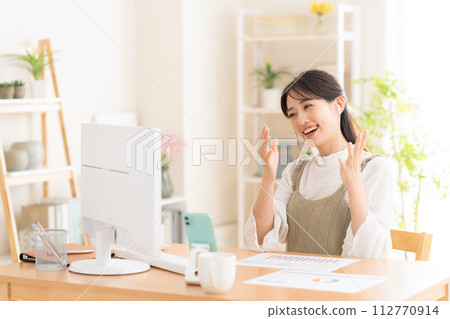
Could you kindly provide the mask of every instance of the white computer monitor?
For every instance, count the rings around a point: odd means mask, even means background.
[[[141,272],[149,269],[149,265],[140,261],[111,259],[110,253],[111,243],[151,256],[159,256],[161,249],[161,173],[160,169],[161,155],[160,149],[161,141],[161,133],[159,129],[138,127],[129,127],[93,124],[82,124],[81,133],[81,209],[84,232],[96,238],[96,259],[73,262],[68,269],[77,273],[111,275]]]

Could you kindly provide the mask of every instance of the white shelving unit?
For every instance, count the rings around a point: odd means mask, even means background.
[[[186,243],[186,235],[184,231],[184,225],[182,217],[182,214],[187,211],[187,200],[188,200],[186,196],[176,196],[169,198],[163,198],[161,201],[162,225],[163,236],[162,237],[163,242],[170,243]]]
[[[350,72],[352,79],[360,78],[360,24],[359,20],[360,12],[359,6],[344,4],[338,4],[335,17],[336,27],[332,33],[321,35],[306,34],[302,35],[254,36],[246,32],[248,23],[252,17],[262,15],[262,11],[246,9],[241,9],[238,14],[237,27],[237,137],[239,142],[244,138],[256,141],[260,133],[254,124],[252,129],[252,137],[245,133],[250,124],[263,115],[267,115],[281,119],[285,118],[280,108],[272,109],[265,109],[254,104],[258,99],[258,89],[256,85],[252,86],[251,93],[254,103],[248,103],[246,93],[248,96],[248,85],[246,67],[250,61],[252,68],[261,67],[263,52],[267,46],[290,43],[298,43],[303,44],[309,49],[308,43],[321,43],[331,46],[336,46],[335,64],[337,71],[337,77],[340,83],[344,83],[346,72]],[[255,197],[249,199],[246,193],[247,187],[255,187],[254,183],[261,183],[261,177],[247,173],[244,166],[238,164],[238,184],[237,188],[238,208],[238,247],[245,247],[243,228],[246,218],[249,212],[247,202],[254,201]],[[351,96],[354,103],[360,103],[360,93],[356,86],[351,84]],[[244,143],[238,142],[237,158],[241,160],[245,157]],[[351,43],[350,63],[345,66],[346,56],[345,43]],[[255,117],[251,121],[247,121],[249,117]],[[316,52],[320,58],[322,52]],[[319,58],[316,64],[321,62]]]

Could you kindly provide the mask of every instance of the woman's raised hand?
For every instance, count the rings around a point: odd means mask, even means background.
[[[341,179],[349,192],[352,188],[356,186],[361,186],[362,183],[361,178],[361,154],[364,149],[368,134],[368,130],[363,134],[359,133],[354,146],[349,141],[348,146],[348,157],[346,161],[339,159],[340,167],[340,171]]]
[[[275,181],[279,158],[278,146],[278,142],[277,138],[274,138],[270,146],[270,129],[265,124],[262,132],[261,138],[264,142],[260,150],[260,155],[262,159],[263,171],[263,180],[271,182]]]

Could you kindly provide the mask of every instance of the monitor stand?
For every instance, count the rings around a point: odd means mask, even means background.
[[[82,274],[95,275],[119,275],[139,273],[146,271],[150,268],[149,264],[140,261],[121,259],[111,259],[111,245],[113,241],[115,230],[112,228],[108,228],[104,229],[96,230],[96,259],[80,260],[71,263],[68,269],[73,272]]]

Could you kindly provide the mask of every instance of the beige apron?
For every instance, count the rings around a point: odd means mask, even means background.
[[[288,225],[287,246],[287,250],[295,252],[319,254],[341,255],[343,244],[347,229],[351,220],[350,207],[345,199],[346,189],[343,183],[332,195],[316,200],[306,200],[300,193],[298,187],[305,167],[308,161],[303,161],[303,163],[295,167],[292,174],[293,190],[294,192],[287,206],[287,221]],[[368,162],[375,157],[381,155],[375,154],[361,162],[361,171],[365,168]]]

